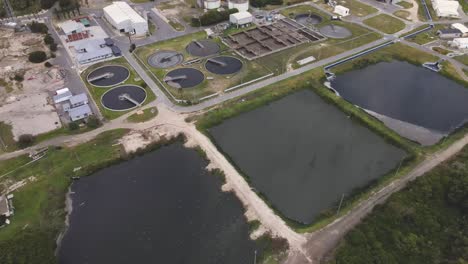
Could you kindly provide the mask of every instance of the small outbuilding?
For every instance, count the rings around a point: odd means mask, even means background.
[[[437,31],[437,35],[442,39],[451,39],[458,38],[462,37],[462,33],[460,30],[453,28],[448,28],[446,29],[441,29]]]
[[[11,204],[11,200],[13,197],[12,193],[11,195],[6,196],[4,195],[0,195],[0,227],[6,224],[9,224],[10,222],[8,218],[14,213]]]
[[[230,23],[238,27],[246,26],[252,23],[253,22],[253,18],[252,14],[246,11],[245,12],[241,12],[235,13],[230,15]]]
[[[339,5],[336,5],[333,12],[339,15],[344,17],[349,15],[350,13],[348,12],[350,12],[349,8]]]
[[[73,96],[71,92],[66,87],[67,91],[64,91],[53,96],[53,100],[55,104],[58,104],[67,101]]]
[[[73,20],[68,20],[59,25],[60,29],[61,28],[65,35],[70,35],[76,33],[80,33],[86,30],[85,25],[82,23],[77,22]]]
[[[76,121],[81,120],[93,114],[88,104],[85,104],[74,108],[69,109],[68,111],[70,118],[72,121]]]

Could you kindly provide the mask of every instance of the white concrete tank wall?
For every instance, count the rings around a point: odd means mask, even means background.
[[[204,0],[204,7],[207,9],[216,9],[220,8],[221,4],[221,0]]]
[[[229,0],[228,3],[228,7],[229,9],[233,9],[236,8],[239,12],[243,12],[248,11],[249,7],[249,1],[247,0]]]

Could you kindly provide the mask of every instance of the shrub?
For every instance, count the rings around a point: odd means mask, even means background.
[[[41,8],[45,9],[49,9],[55,4],[56,0],[40,0],[40,2]]]
[[[50,57],[52,58],[56,58],[56,54],[53,52],[51,52]]]
[[[79,124],[76,122],[72,122],[68,124],[68,127],[70,131],[78,130],[79,128]]]
[[[33,63],[40,63],[44,62],[47,58],[47,56],[45,52],[43,51],[36,51],[29,53],[29,61]]]
[[[35,33],[39,33],[46,34],[48,33],[48,28],[46,24],[33,21],[30,25],[29,23],[29,27],[31,31],[31,32]]]
[[[88,128],[96,128],[100,126],[101,125],[101,121],[96,117],[94,116],[90,116],[89,118],[88,116],[87,124],[86,122]]]
[[[144,82],[143,82],[139,85],[143,88],[145,89],[149,86]]]
[[[58,47],[58,45],[54,42],[55,43],[51,43],[49,46],[50,51],[54,52],[57,51]]]
[[[46,34],[44,38],[44,43],[48,45],[49,45],[56,42],[54,40],[53,38],[50,34]]]
[[[25,148],[30,146],[34,143],[35,137],[33,135],[29,134],[22,134],[24,135],[20,135],[17,143],[19,148]]]
[[[49,68],[53,66],[48,60],[47,62],[45,62],[44,66],[45,64],[45,67]]]
[[[136,45],[135,44],[131,44],[129,51],[131,53],[136,49]]]
[[[251,0],[250,3],[253,7],[263,7],[267,5],[281,5],[283,4],[283,0]],[[289,2],[288,3],[289,5]]]
[[[24,79],[24,72],[17,72],[16,74],[15,72],[14,79],[14,80],[18,82],[22,82]]]

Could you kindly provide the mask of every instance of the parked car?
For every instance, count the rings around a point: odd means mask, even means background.
[[[331,20],[341,20],[342,17],[337,15],[333,15],[332,17],[331,15]]]

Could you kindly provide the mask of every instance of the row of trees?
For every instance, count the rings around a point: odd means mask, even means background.
[[[450,161],[440,165],[435,169],[411,183],[402,191],[391,196],[385,204],[377,207],[364,221],[347,235],[341,247],[337,250],[334,263],[358,264],[367,263],[410,263],[414,264],[439,263],[450,263],[457,264],[468,263],[468,148],[464,147],[463,151]]]
[[[79,1],[73,0],[60,0],[59,8],[54,8],[53,11],[54,15],[59,19],[68,19],[81,15],[80,9],[81,7]],[[62,2],[62,1],[67,1],[63,3]]]
[[[231,9],[227,10],[220,11],[216,10],[210,10],[198,18],[192,18],[191,25],[195,27],[202,26],[207,26],[216,24],[224,21],[229,20],[229,15],[235,13],[239,12],[238,11],[237,9]]]
[[[250,5],[252,5],[254,7],[263,7],[267,5],[281,5],[283,4],[283,0],[250,0]]]

